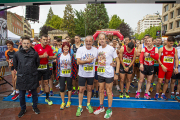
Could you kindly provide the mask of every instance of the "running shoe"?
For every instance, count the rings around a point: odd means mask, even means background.
[[[21,110],[19,114],[18,115],[19,118],[23,116],[26,112],[26,110]]]
[[[156,85],[153,81],[153,86],[157,86]]]
[[[46,103],[47,101],[48,105],[52,105],[54,103],[49,99],[51,98],[46,98],[45,101]]]
[[[112,110],[108,109],[107,108],[106,114],[104,116],[105,119],[109,119],[110,118],[112,114]]]
[[[146,92],[144,95],[144,99],[145,98],[148,100],[152,99],[151,98]]]
[[[78,108],[76,114],[77,117],[81,116],[81,114],[83,111],[83,109],[79,107]]]
[[[119,85],[118,85],[115,86],[118,92],[120,89]]]
[[[27,96],[28,98],[32,97],[32,95],[31,91],[28,91],[28,95]]]
[[[76,90],[73,90],[72,93],[72,95],[76,94]]]
[[[137,92],[136,96],[134,97],[137,98],[139,99],[140,97],[140,92]]]
[[[177,97],[176,98],[179,100],[180,100],[180,98],[179,94],[175,96]]]
[[[104,107],[104,105],[102,109],[100,106],[94,111],[95,116],[96,115],[100,114],[100,113],[105,111]]]
[[[93,113],[93,107],[92,109],[91,105],[89,105],[85,108],[87,109],[89,113]]]
[[[161,95],[161,99],[165,100],[169,100],[168,99],[165,95]]]
[[[174,99],[175,99],[175,94],[171,93],[171,98]]]
[[[106,91],[105,89],[104,92],[104,96],[107,96]]]
[[[130,98],[129,94],[126,92],[125,95],[126,98]]]
[[[118,97],[123,98],[123,96],[124,96],[122,92],[120,92],[120,96]]]
[[[60,87],[60,83],[59,83],[54,87],[59,88]]]
[[[14,96],[10,99],[15,100],[19,97],[19,93],[16,93],[15,96]]]
[[[16,92],[15,89],[11,94],[11,96],[14,96]]]
[[[156,100],[158,100],[159,96],[159,94],[156,94],[154,98]]]
[[[71,102],[67,102],[66,107],[67,108],[69,108],[71,106]]]
[[[37,108],[33,108],[33,110],[35,113],[36,114],[40,114],[40,110]]]
[[[50,91],[50,96],[53,96],[54,95],[53,91]]]
[[[44,91],[40,90],[40,93],[39,91],[38,96],[42,96],[40,95],[44,94]]]
[[[63,110],[66,105],[67,104],[62,102],[61,106],[60,107],[61,110]]]

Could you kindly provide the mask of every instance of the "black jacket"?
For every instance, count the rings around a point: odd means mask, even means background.
[[[38,77],[38,73],[37,69],[39,65],[40,61],[38,53],[31,47],[29,51],[27,52],[24,50],[23,50],[22,46],[21,46],[18,51],[14,54],[13,61],[14,68],[17,72],[17,77],[16,88],[20,90],[29,90],[36,89],[39,85]]]

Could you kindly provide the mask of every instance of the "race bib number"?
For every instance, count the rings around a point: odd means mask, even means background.
[[[53,64],[51,63],[47,63],[49,64],[49,68],[52,68],[53,66]]]
[[[154,64],[159,64],[157,60],[154,60]]]
[[[99,73],[105,73],[105,67],[98,67],[97,70]]]
[[[95,62],[95,66],[98,66],[98,62]]]
[[[173,61],[174,57],[164,56],[164,58],[163,62],[166,63],[173,63]]]
[[[71,73],[71,69],[62,69],[62,74],[70,74]]]
[[[145,57],[145,61],[152,62],[154,59],[150,57]]]
[[[139,57],[136,57],[135,62],[135,63],[139,63]]]
[[[42,70],[47,69],[47,65],[39,65],[38,70]]]
[[[127,64],[130,64],[131,63],[131,59],[123,58],[123,62]]]
[[[93,65],[84,65],[84,67],[83,67],[85,72],[92,72],[93,70]]]

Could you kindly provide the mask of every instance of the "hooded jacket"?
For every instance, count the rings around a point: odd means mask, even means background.
[[[14,68],[17,72],[17,77],[16,88],[20,90],[29,90],[36,89],[39,85],[38,77],[38,73],[37,68],[39,67],[40,61],[38,53],[31,47],[30,48],[28,52],[26,52],[20,45],[19,51],[17,51],[14,55],[13,60]]]

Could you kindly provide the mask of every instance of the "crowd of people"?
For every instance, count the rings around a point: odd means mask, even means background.
[[[108,37],[105,33],[100,33],[96,41],[94,41],[92,36],[86,36],[83,42],[78,34],[72,39],[68,36],[64,39],[58,38],[53,40],[52,41],[48,35],[43,35],[39,38],[35,37],[33,42],[26,36],[21,38],[17,49],[13,47],[14,45],[12,41],[8,41],[6,42],[8,49],[5,53],[6,59],[11,68],[13,88],[12,96],[12,100],[20,99],[21,110],[18,117],[22,117],[26,111],[25,93],[28,91],[27,97],[32,97],[33,101],[33,110],[37,115],[41,111],[37,108],[38,96],[46,93],[45,101],[48,105],[52,105],[53,103],[49,96],[53,96],[53,83],[59,83],[55,86],[60,89],[60,94],[62,101],[60,108],[62,110],[71,106],[71,94],[78,94],[79,100],[79,105],[77,109],[76,116],[80,116],[83,111],[82,104],[83,96],[87,94],[87,108],[88,112],[97,115],[105,111],[103,104],[104,98],[107,94],[108,100],[108,108],[103,118],[110,118],[112,114],[112,108],[113,95],[112,88],[114,84],[119,93],[120,98],[127,97],[125,98],[130,98],[129,92],[130,86],[133,86],[134,78],[136,78],[136,82],[138,82],[138,88],[136,92],[135,98],[140,98],[141,89],[144,81],[146,85],[146,88],[144,94],[144,98],[148,100],[152,97],[149,93],[153,91],[153,85],[156,85],[156,94],[153,99],[158,100],[159,97],[164,100],[168,99],[165,95],[170,79],[171,81],[171,98],[180,100],[180,55],[180,47],[178,46],[174,47],[175,39],[170,35],[165,42],[160,38],[153,39],[150,35],[145,35],[142,40],[135,40],[125,36],[124,40],[112,39]],[[91,98],[94,97],[99,98],[100,102],[99,107],[94,111],[91,105]],[[174,91],[175,81],[179,79],[176,94]],[[68,101],[65,101],[65,96],[66,92],[68,96]],[[40,87],[40,92],[37,94],[37,88]],[[157,85],[153,82],[157,80]],[[161,89],[162,83],[163,85],[163,89]],[[162,93],[160,97],[159,93]]]

